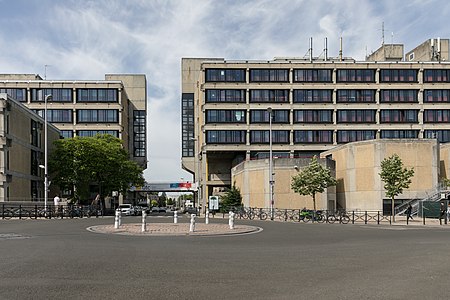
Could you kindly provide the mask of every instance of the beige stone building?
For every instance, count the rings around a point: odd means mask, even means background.
[[[29,74],[0,74],[0,92],[6,93],[40,115],[44,115],[45,95],[53,95],[47,104],[48,116],[48,121],[60,129],[63,137],[84,136],[93,136],[98,133],[107,133],[121,139],[131,158],[145,168],[147,163],[146,117],[147,107],[147,100],[146,76],[138,74],[105,74],[105,80],[43,80],[39,75]]]
[[[44,195],[44,170],[39,166],[44,164],[44,147],[45,149],[44,119],[32,112],[25,106],[4,93],[0,93],[0,202],[11,202],[38,201],[43,199]],[[48,148],[50,153],[52,148],[52,142],[60,138],[60,131],[54,126],[48,123]]]
[[[104,80],[43,80],[39,75],[29,74],[0,74],[0,93],[5,93],[39,115],[44,116],[46,96],[51,95],[47,102],[47,117],[49,122],[59,129],[63,137],[84,136],[92,136],[105,133],[110,134],[121,139],[131,158],[146,169],[147,164],[147,87],[146,76],[141,74],[106,74]]]
[[[272,134],[273,155],[279,158],[308,158],[348,143],[369,140],[411,139],[418,140],[436,137],[440,143],[450,142],[450,63],[446,61],[448,54],[448,41],[441,39],[430,39],[422,46],[413,50],[414,56],[421,60],[403,59],[403,45],[383,45],[365,61],[357,61],[339,54],[339,57],[277,58],[268,61],[244,60],[236,61],[219,58],[182,58],[182,167],[194,174],[194,179],[198,184],[199,205],[206,207],[208,196],[219,193],[232,184],[231,170],[242,162],[267,159],[269,155],[270,133]],[[382,206],[381,197],[377,207]]]

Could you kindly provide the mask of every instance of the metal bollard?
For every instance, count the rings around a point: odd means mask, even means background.
[[[206,210],[205,220],[205,224],[209,224],[209,210]]]
[[[119,220],[118,218],[119,228],[121,226],[122,218],[122,212],[119,208]]]
[[[230,229],[234,229],[234,214],[235,216],[234,212],[230,212],[229,215],[229,227]]]
[[[194,232],[195,230],[195,222],[196,214],[191,214],[190,227],[190,232]]]
[[[118,210],[116,210],[115,213],[115,217],[114,228],[117,229],[120,227],[119,218],[120,211]]]
[[[142,210],[142,221],[141,232],[145,232],[147,231],[146,224],[146,220],[147,214],[145,210]]]
[[[174,219],[173,220],[174,224],[177,224],[178,222],[178,215],[177,211],[174,211]]]

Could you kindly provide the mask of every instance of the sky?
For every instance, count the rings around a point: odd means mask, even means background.
[[[309,38],[313,38],[313,56],[320,56],[324,47],[324,37],[328,38],[328,56],[337,58],[339,51],[339,37],[343,38],[343,55],[360,61],[381,46],[383,32],[382,25],[384,21],[384,43],[400,43],[405,45],[405,53],[430,38],[450,38],[450,33],[447,25],[450,18],[450,1],[430,0],[244,0],[6,0],[0,0],[0,73],[12,74],[17,73],[38,74],[50,80],[104,80],[104,75],[118,73],[145,74],[147,79],[148,139],[148,165],[143,177],[149,182],[174,182],[182,180],[192,180],[192,175],[181,169],[181,58],[186,57],[217,57],[229,60],[270,60],[276,57],[305,57],[309,48]]]

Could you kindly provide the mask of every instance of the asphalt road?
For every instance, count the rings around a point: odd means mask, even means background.
[[[142,237],[93,233],[86,230],[88,226],[103,224],[113,224],[113,218],[94,219],[50,220],[0,220],[0,299],[448,299],[450,295],[450,225],[441,228],[431,227],[419,228],[383,225],[300,224],[263,221],[237,221],[237,223],[256,225],[264,229],[261,233],[247,235],[204,237],[188,236]],[[126,217],[123,222],[139,222],[139,217]],[[153,220],[171,222],[170,218],[150,218],[148,227]],[[210,222],[227,222],[227,220],[210,219]],[[179,222],[188,222],[187,217]]]

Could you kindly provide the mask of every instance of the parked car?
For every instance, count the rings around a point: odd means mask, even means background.
[[[151,209],[151,213],[158,213],[159,211],[159,207],[152,207]]]
[[[183,213],[190,214],[198,214],[198,209],[195,207],[185,207],[183,211]]]
[[[166,207],[159,207],[159,208],[158,212],[162,213],[166,213],[167,209]]]
[[[123,214],[128,215],[132,215],[134,214],[134,210],[132,205],[130,204],[122,204],[118,206],[118,208],[121,212]]]

